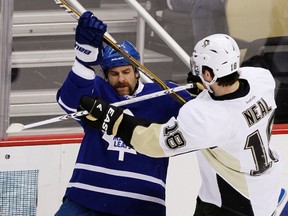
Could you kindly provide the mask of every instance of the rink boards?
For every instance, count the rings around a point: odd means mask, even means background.
[[[52,216],[56,212],[60,204],[67,183],[72,172],[81,140],[83,135],[79,133],[73,134],[38,135],[9,137],[7,141],[0,142],[0,162],[1,166],[0,175],[0,182],[2,190],[0,201],[5,203],[0,203],[3,207],[1,211],[11,211],[11,208],[26,215],[28,210],[30,215]],[[193,213],[198,189],[200,185],[201,180],[199,175],[197,161],[194,153],[191,153],[171,158],[168,174],[167,183],[167,216],[173,216],[178,215],[185,216],[189,216]],[[283,192],[287,191],[288,185],[288,158],[286,155],[288,151],[288,125],[275,125],[271,141],[279,150],[283,157],[284,162],[283,177]],[[279,214],[287,203],[287,196],[284,192],[278,211]]]

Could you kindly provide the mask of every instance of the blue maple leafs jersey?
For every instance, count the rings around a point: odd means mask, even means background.
[[[152,158],[136,152],[134,149],[127,147],[123,141],[118,137],[111,136],[104,134],[100,131],[84,125],[79,121],[83,127],[85,134],[81,144],[74,170],[66,191],[65,196],[74,201],[86,207],[94,210],[119,215],[132,216],[154,216],[158,216],[165,215],[165,190],[168,162],[168,158]],[[67,78],[57,93],[57,100],[60,106],[68,113],[75,112],[79,106],[81,96],[86,95],[97,96],[111,103],[128,99],[130,97],[119,96],[109,83],[99,77],[95,77],[93,71],[80,65],[74,65]],[[166,121],[173,116],[177,115],[181,105],[169,96],[163,96],[128,105],[124,107],[129,114],[161,123]],[[143,84],[140,82],[136,92],[136,96],[144,95],[162,90],[156,83],[147,83]],[[188,100],[192,98],[187,91],[178,93],[185,99]],[[176,85],[170,82],[165,83],[170,87],[175,87]],[[86,70],[84,74],[82,70]]]

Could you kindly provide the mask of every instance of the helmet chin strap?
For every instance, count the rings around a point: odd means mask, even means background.
[[[199,77],[200,77],[205,87],[209,92],[213,93],[213,89],[212,91],[211,86],[212,85],[216,82],[217,78],[216,74],[210,82],[204,80],[202,73]]]

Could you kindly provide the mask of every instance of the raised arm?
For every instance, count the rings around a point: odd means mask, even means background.
[[[106,31],[107,27],[102,21],[97,19],[91,12],[87,11],[80,18],[76,29],[75,40],[75,60],[72,69],[69,73],[65,81],[59,90],[57,94],[57,100],[60,106],[68,113],[77,111],[76,110],[79,106],[80,102],[80,98],[84,95],[92,95],[94,84],[95,75],[94,70],[89,66],[98,65],[102,59],[103,41],[103,36]]]

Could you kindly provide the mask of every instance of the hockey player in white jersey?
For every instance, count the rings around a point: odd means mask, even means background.
[[[274,97],[275,82],[270,72],[266,69],[253,67],[239,67],[240,59],[240,53],[239,48],[234,39],[224,34],[214,34],[203,39],[197,43],[191,58],[192,71],[201,78],[206,89],[201,92],[196,99],[190,101],[181,108],[177,118],[172,117],[169,121],[163,124],[158,124],[124,114],[120,108],[109,105],[104,101],[88,97],[82,97],[81,106],[97,119],[95,126],[109,134],[117,135],[137,151],[155,157],[168,157],[188,152],[196,151],[200,168],[202,183],[198,196],[194,216],[228,216],[232,215],[259,216],[271,216],[276,208],[281,188],[281,160],[277,152],[271,144],[270,139],[274,112],[276,108]],[[101,110],[97,107],[106,105],[106,108]]]

